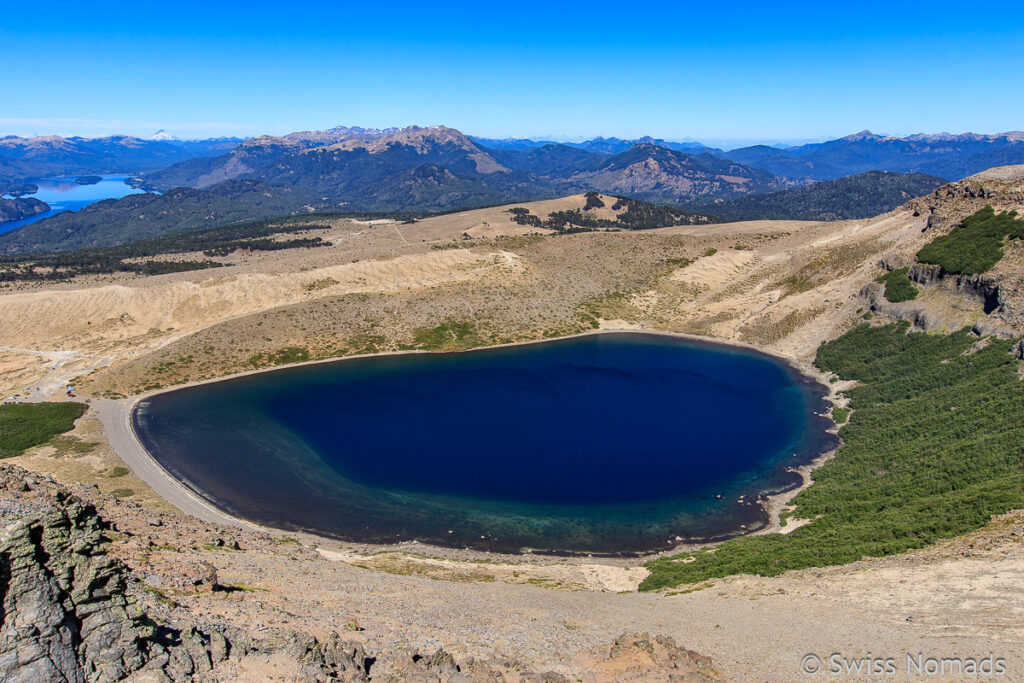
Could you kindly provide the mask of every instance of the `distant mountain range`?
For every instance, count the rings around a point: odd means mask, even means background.
[[[220,154],[235,148],[242,140],[237,138],[221,138],[193,141],[179,141],[163,137],[148,139],[125,136],[115,136],[100,138],[89,138],[50,136],[27,138],[9,136],[0,138],[0,181],[29,180],[47,177],[92,174],[120,173],[133,174],[156,170],[190,158]]]
[[[73,248],[67,241],[89,243],[91,233],[103,234],[102,242],[125,237],[148,216],[164,231],[173,224],[183,229],[240,219],[324,209],[373,212],[442,210],[552,198],[591,190],[706,212],[725,218],[802,218],[818,220],[865,217],[886,211],[943,183],[999,165],[1024,163],[1024,133],[915,135],[904,138],[884,137],[866,131],[836,140],[787,148],[752,146],[726,152],[694,143],[674,143],[648,138],[630,140],[599,138],[577,143],[473,138],[445,126],[378,129],[345,127],[245,139],[179,141],[161,131],[146,139],[121,136],[102,138],[0,137],[0,187],[47,176],[122,172],[134,176],[133,184],[166,192],[163,198],[129,197],[40,221],[2,238],[8,249]]]
[[[224,154],[190,159],[144,175],[144,181],[156,189],[177,186],[205,187],[230,178],[248,178],[276,184],[313,188],[330,200],[359,209],[443,209],[483,203],[537,199],[584,190],[624,194],[653,202],[683,206],[706,200],[725,201],[741,196],[783,191],[821,180],[831,180],[876,170],[923,174],[955,180],[993,166],[1024,162],[1024,134],[976,135],[917,135],[904,138],[882,137],[867,131],[832,141],[789,148],[754,146],[725,152],[695,143],[674,143],[648,138],[632,140],[600,138],[578,143],[473,138],[439,125],[431,128],[373,129],[337,127],[326,131],[307,131],[280,137],[266,136],[247,140]]]
[[[278,185],[308,188],[322,195],[326,200],[358,210],[428,210],[554,197],[561,188],[530,173],[508,168],[457,130],[443,127],[422,128],[412,127],[395,131],[352,129],[297,133],[282,137],[263,136],[245,141],[230,152],[218,156],[192,159],[143,176],[146,186],[162,190],[173,186],[207,187],[228,179],[252,179]]]
[[[341,126],[329,129],[247,139],[179,140],[161,130],[147,138],[124,136],[93,138],[47,136],[31,138],[12,136],[0,138],[0,181],[27,180],[48,176],[105,173],[147,174],[155,187],[208,185],[228,177],[274,175],[265,168],[281,160],[299,176],[306,176],[318,162],[331,166],[326,155],[315,154],[299,164],[295,158],[304,150],[327,148],[342,161],[356,156],[339,154],[365,148],[369,154],[389,152],[377,160],[377,175],[408,170],[420,164],[433,164],[459,175],[459,171],[442,163],[452,159],[434,154],[442,146],[451,145],[479,158],[490,157],[509,170],[523,170],[559,180],[585,176],[599,166],[598,157],[571,153],[571,149],[609,158],[640,147],[646,150],[656,147],[696,157],[706,155],[786,179],[773,181],[780,186],[830,180],[875,170],[928,174],[957,180],[990,167],[1024,162],[1024,132],[1012,132],[993,135],[940,133],[888,138],[865,131],[831,141],[788,147],[758,145],[725,151],[695,142],[675,142],[647,137],[628,139],[600,137],[580,142],[561,142],[470,137],[446,127],[368,128]],[[335,182],[320,185],[345,187],[344,172],[335,167],[332,171]],[[680,200],[690,193],[683,183],[673,182]],[[437,145],[422,145],[411,140],[438,137]],[[417,155],[395,153],[393,147],[413,148]],[[365,175],[365,163],[361,159],[353,175]],[[693,162],[707,170],[722,162]],[[638,183],[616,179],[614,184],[625,188]],[[680,170],[694,166],[678,158]],[[728,191],[736,189],[728,183],[721,186]],[[668,189],[660,199],[671,199]],[[747,182],[750,189],[758,189],[756,183]],[[654,162],[665,164],[665,156]]]
[[[487,203],[540,199],[583,190],[625,194],[654,202],[676,204],[707,196],[724,198],[791,187],[798,183],[706,152],[691,154],[649,142],[599,141],[591,147],[624,150],[616,153],[587,149],[585,145],[550,144],[492,149],[454,129],[439,126],[427,128],[412,127],[395,131],[336,129],[277,137],[265,136],[248,140],[226,154],[189,160],[144,175],[145,184],[158,190],[176,186],[205,187],[230,178],[257,179],[268,183],[313,188],[331,200],[361,209],[441,209]]]
[[[918,134],[904,138],[878,136],[866,130],[856,134],[835,140],[783,149],[761,145],[733,150],[722,155],[727,158],[777,174],[796,179],[829,180],[874,170],[930,174],[956,180],[995,166],[1024,163],[1024,132],[1014,132],[988,136],[969,133],[960,135],[944,133],[933,135]]]
[[[505,139],[492,139],[472,137],[473,140],[484,147],[494,150],[522,150],[553,145],[573,147],[589,151],[610,154],[621,153],[638,144],[652,144],[682,152],[693,153],[707,153],[721,154],[722,150],[706,146],[698,142],[676,142],[653,138],[647,136],[630,140],[613,137],[609,138],[600,137],[580,142],[535,141],[528,139],[509,138]]]

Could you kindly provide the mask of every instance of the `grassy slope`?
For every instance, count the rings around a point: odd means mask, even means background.
[[[75,421],[86,411],[86,404],[70,402],[66,403],[33,403],[0,405],[0,459],[14,457],[31,447],[44,443],[54,436],[72,430]]]
[[[1018,375],[1020,364],[1009,352],[1010,342],[992,339],[985,349],[972,353],[973,338],[962,332],[944,336],[908,333],[906,323],[872,328],[865,325],[820,348],[816,362],[820,368],[862,383],[849,392],[853,413],[842,431],[844,443],[834,459],[815,472],[815,484],[795,497],[796,516],[814,521],[788,534],[738,538],[694,555],[695,561],[683,564],[679,555],[649,562],[650,575],[640,589],[650,590],[739,573],[774,575],[793,569],[849,563],[865,556],[883,556],[916,548],[981,527],[993,515],[1024,506],[1024,388]]]

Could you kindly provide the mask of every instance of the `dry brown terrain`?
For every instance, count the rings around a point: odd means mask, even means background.
[[[875,317],[908,319],[928,329],[977,328],[1019,336],[1024,299],[1024,256],[1016,246],[991,274],[1008,305],[987,316],[977,295],[945,284],[924,287],[919,299],[902,304],[878,303],[873,282],[888,267],[903,265],[922,245],[980,207],[1024,208],[1024,166],[985,172],[875,219],[827,223],[772,221],[667,228],[648,231],[526,235],[501,206],[412,223],[337,221],[320,234],[334,245],[312,250],[232,255],[229,268],[144,278],[117,278],[0,292],[0,390],[7,396],[31,387],[33,397],[59,398],[72,379],[86,397],[118,397],[307,357],[311,359],[412,348],[455,349],[609,328],[635,328],[685,333],[758,346],[809,370],[817,345],[846,331],[873,307]],[[98,482],[106,515],[131,534],[120,541],[125,560],[139,572],[163,577],[198,559],[215,566],[221,581],[240,588],[227,594],[171,592],[149,606],[155,610],[184,610],[258,629],[276,626],[314,632],[337,631],[382,650],[441,645],[456,655],[529,661],[535,670],[552,669],[582,680],[597,680],[597,650],[628,630],[671,635],[682,647],[706,654],[729,680],[801,681],[800,660],[806,654],[946,655],[1001,654],[1012,669],[1006,680],[1024,680],[1024,663],[1017,644],[1024,635],[1024,609],[1018,592],[1024,576],[1024,517],[1013,513],[974,535],[909,555],[769,578],[735,577],[660,595],[634,592],[645,571],[626,561],[542,560],[451,553],[414,545],[388,550],[215,527],[172,512],[139,478],[113,469],[121,465],[90,412],[72,433],[15,459],[16,464],[71,482]],[[536,214],[584,205],[579,196],[526,205]],[[216,538],[239,540],[240,552],[209,543]],[[147,525],[158,514],[161,527]]]

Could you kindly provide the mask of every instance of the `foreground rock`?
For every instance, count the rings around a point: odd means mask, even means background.
[[[217,582],[216,568],[204,562],[168,576],[149,574],[135,576],[132,569],[108,552],[111,535],[117,534],[90,504],[50,478],[5,465],[0,468],[0,597],[0,679],[11,682],[204,681],[279,678],[302,681],[527,681],[554,683],[570,680],[557,673],[532,673],[527,663],[468,659],[460,662],[443,649],[427,654],[412,651],[373,656],[361,644],[331,632],[318,638],[307,633],[275,629],[262,629],[257,637],[242,628],[206,620],[147,614],[132,592],[140,587],[163,597],[159,587],[172,582],[178,591],[226,591]],[[670,638],[630,633],[595,655],[588,665],[594,681],[707,681],[720,679],[708,659],[678,647]]]

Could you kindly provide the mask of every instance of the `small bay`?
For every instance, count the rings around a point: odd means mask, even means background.
[[[38,192],[24,196],[41,200],[50,206],[50,210],[40,214],[14,221],[0,222],[0,234],[49,217],[65,211],[75,211],[102,200],[109,199],[116,199],[132,194],[143,193],[143,190],[134,188],[123,182],[129,177],[122,175],[103,175],[101,181],[90,184],[79,184],[74,177],[47,178],[31,181],[38,186]]]

